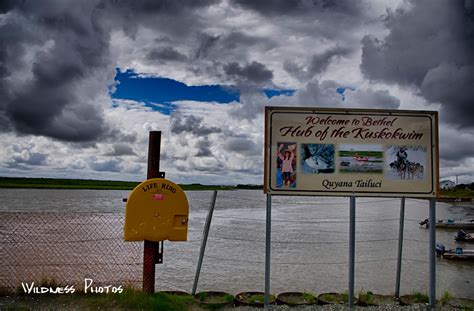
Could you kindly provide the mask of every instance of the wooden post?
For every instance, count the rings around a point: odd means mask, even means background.
[[[145,240],[144,243],[143,277],[143,291],[147,293],[153,293],[155,286],[155,265],[158,259],[158,254],[159,242]],[[150,131],[149,136],[147,179],[162,177],[165,177],[159,172],[160,164],[160,153],[161,135],[161,131]]]

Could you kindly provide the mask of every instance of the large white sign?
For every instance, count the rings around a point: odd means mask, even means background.
[[[430,111],[372,110],[366,109],[331,109],[276,107],[266,107],[265,114],[265,192],[278,195],[378,196],[397,197],[436,197],[438,188],[438,112]]]

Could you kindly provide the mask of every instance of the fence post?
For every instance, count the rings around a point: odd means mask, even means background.
[[[203,240],[201,246],[198,263],[194,281],[192,291],[192,295],[195,295],[196,293],[198,283],[201,269],[202,265],[203,258],[206,246],[211,222],[216,200],[217,195],[217,191],[215,190],[214,190],[209,212],[206,221],[203,234]]]
[[[397,267],[395,295],[398,299],[400,295],[401,270],[402,258],[403,245],[404,231],[404,227],[405,205],[405,197],[402,197],[401,200],[400,210],[399,229],[399,237],[398,250]]]
[[[155,288],[155,264],[157,263],[159,242],[145,240],[144,243],[143,278],[143,291],[147,293],[153,293]],[[155,178],[163,176],[159,173],[160,164],[160,153],[161,135],[161,131],[149,131],[149,138],[148,161],[147,175],[147,179]]]

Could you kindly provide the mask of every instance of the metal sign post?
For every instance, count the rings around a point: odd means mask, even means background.
[[[155,286],[155,264],[162,263],[162,251],[160,256],[159,249],[163,250],[163,241],[158,242],[145,240],[144,243],[143,277],[143,291],[147,293],[153,293]],[[147,175],[147,179],[156,178],[160,177],[164,179],[164,173],[159,172],[160,162],[160,153],[161,135],[161,131],[150,131],[149,136],[148,164]]]
[[[401,270],[402,258],[403,244],[404,226],[405,204],[405,199],[403,196],[401,199],[400,213],[399,226],[399,231],[398,252],[397,263],[396,282],[395,295],[398,299],[400,295]]]
[[[356,197],[351,195],[350,200],[350,218],[349,241],[349,286],[348,301],[349,307],[353,308],[354,295],[355,263],[355,215]]]
[[[431,308],[436,308],[436,259],[435,255],[436,239],[436,199],[431,197],[430,201],[429,216],[429,222],[430,226],[429,227],[429,303]]]
[[[266,200],[266,239],[265,262],[265,289],[264,302],[265,308],[269,308],[270,280],[270,266],[271,244],[271,195],[267,193]]]

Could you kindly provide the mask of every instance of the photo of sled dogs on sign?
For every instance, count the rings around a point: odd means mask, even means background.
[[[301,144],[300,152],[301,158],[301,172],[305,174],[327,174],[334,173],[334,151],[335,149],[333,144]]]
[[[425,175],[427,151],[425,146],[398,146],[388,146],[386,153],[386,167],[385,172],[386,178],[394,180],[423,180]]]

